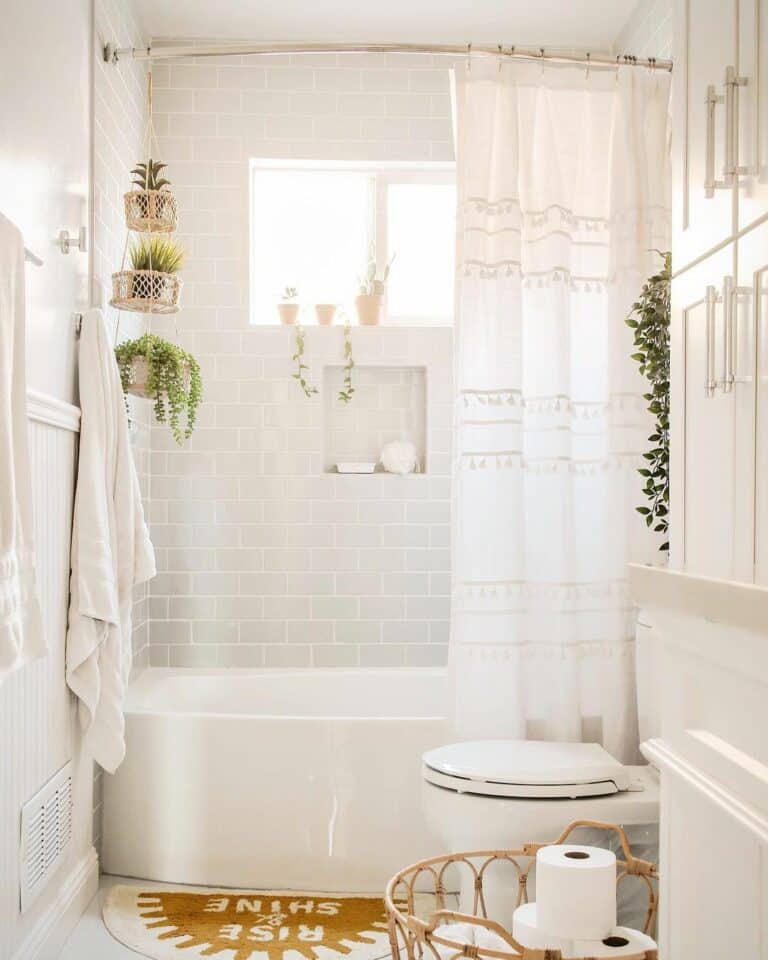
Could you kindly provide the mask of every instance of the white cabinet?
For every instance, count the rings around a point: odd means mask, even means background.
[[[749,532],[753,529],[750,492],[753,484],[754,432],[753,427],[753,381],[750,368],[754,355],[751,314],[736,285],[734,244],[730,244],[673,280],[672,299],[671,496],[670,555],[672,566],[698,575],[741,580],[752,580],[752,553]]]
[[[738,20],[739,0],[676,0],[674,28],[675,40],[673,85],[673,269],[677,272],[733,235],[735,227],[736,191],[733,170],[736,160],[734,109],[737,87],[735,83],[738,67]]]
[[[768,89],[768,0],[740,0],[739,19],[739,71],[746,83],[738,88],[736,104],[738,163],[740,170],[738,189],[738,224],[741,231],[768,212]]]
[[[738,308],[754,332],[754,350],[750,351],[746,344],[739,345],[737,383],[751,395],[754,382],[754,476],[752,482],[754,493],[754,525],[745,524],[753,557],[755,582],[768,586],[768,223],[764,223],[750,231],[740,239],[738,257],[739,275]],[[749,498],[750,488],[745,490],[745,499]],[[747,420],[747,412],[741,413]]]

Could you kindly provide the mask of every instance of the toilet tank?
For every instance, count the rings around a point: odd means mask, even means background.
[[[636,632],[636,685],[639,735],[641,743],[651,738],[659,736],[661,723],[659,689],[661,646],[657,633],[650,620],[646,611],[640,610],[638,617]]]

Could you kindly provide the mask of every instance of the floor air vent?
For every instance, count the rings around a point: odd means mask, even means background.
[[[72,763],[68,762],[22,807],[21,820],[21,855],[20,872],[21,884],[20,895],[22,912],[28,909],[45,886],[59,864],[71,838],[72,826]]]

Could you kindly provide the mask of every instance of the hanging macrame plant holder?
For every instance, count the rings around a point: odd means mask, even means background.
[[[112,296],[110,304],[120,310],[148,314],[171,314],[178,311],[182,284],[181,278],[177,273],[166,272],[153,268],[150,245],[149,262],[146,269],[133,269],[128,265],[129,243],[132,232],[140,234],[171,234],[177,228],[178,214],[176,199],[170,191],[162,189],[145,190],[137,189],[126,193],[124,198],[127,232],[120,271],[112,273]],[[152,117],[152,74],[150,69],[147,80],[148,114],[146,135],[147,159],[148,168],[151,161],[153,140],[157,146]]]
[[[145,233],[173,233],[178,227],[178,210],[175,196],[169,190],[148,190],[136,189],[124,194],[124,202],[126,225],[130,231]]]
[[[150,314],[171,314],[178,312],[181,287],[181,278],[176,275],[152,270],[137,270],[127,269],[112,274],[113,293],[111,304],[121,310]]]

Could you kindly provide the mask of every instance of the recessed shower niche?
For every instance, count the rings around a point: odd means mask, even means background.
[[[418,464],[417,471],[423,473],[426,469],[426,410],[427,388],[426,367],[419,366],[356,365],[352,372],[353,394],[347,403],[338,398],[345,388],[345,367],[330,365],[323,368],[324,424],[324,472],[337,472],[337,463],[377,463],[376,472],[383,471],[380,461],[382,447],[390,441],[407,440],[415,445]]]

